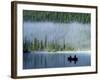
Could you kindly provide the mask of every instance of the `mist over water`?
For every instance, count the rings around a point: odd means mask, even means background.
[[[24,22],[23,27],[23,37],[28,39],[32,41],[35,37],[36,38],[40,40],[45,40],[46,35],[47,36],[47,40],[50,41],[56,40],[57,41],[60,43],[64,43],[63,42],[65,39],[65,43],[74,47],[75,48],[80,48],[80,50],[87,49],[85,50],[90,50],[91,34],[91,28],[90,26],[92,25],[88,24],[85,24],[76,22],[68,23],[62,23],[46,22]]]

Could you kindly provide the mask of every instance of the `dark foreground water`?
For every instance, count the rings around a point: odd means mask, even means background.
[[[91,57],[89,53],[85,54],[87,53],[83,54],[85,53],[60,53],[62,54],[58,53],[23,53],[23,69],[31,69],[46,68],[50,68],[65,67],[69,67],[84,66],[90,66],[91,64]],[[68,57],[72,56],[70,57],[74,58],[75,54],[78,59],[78,61],[76,61],[76,65],[72,59],[71,63],[69,60],[68,62]]]

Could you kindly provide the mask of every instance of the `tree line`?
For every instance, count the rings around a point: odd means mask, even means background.
[[[64,51],[71,50],[72,51],[76,49],[74,48],[70,45],[65,43],[65,41],[64,39],[62,44],[60,44],[57,40],[53,40],[49,42],[49,40],[48,42],[46,37],[45,36],[45,40],[39,40],[36,38],[35,37],[33,41],[32,41],[25,39],[23,43],[23,52],[37,51],[48,51],[48,52],[52,51],[56,52],[54,51]]]
[[[54,22],[67,23],[74,21],[77,21],[83,23],[90,23],[91,19],[91,17],[90,13],[79,13],[65,12],[57,12],[43,11],[39,11],[27,10],[23,10],[23,20],[26,21],[50,21]]]

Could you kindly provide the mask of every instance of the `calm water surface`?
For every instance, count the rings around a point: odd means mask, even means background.
[[[51,54],[53,53],[49,54],[51,53],[43,53],[45,54],[41,53],[24,53],[23,56],[23,69],[27,69],[42,68],[49,68],[64,67],[68,67],[83,66],[90,66],[91,64],[91,58],[88,52],[87,54],[85,53],[86,54],[82,53],[72,53],[74,54],[70,53],[72,54],[68,53],[60,53],[62,54],[58,53],[60,54],[56,53]],[[74,57],[74,55],[76,55],[78,59],[78,60],[75,65],[74,61],[71,62],[71,64],[68,60],[69,55],[70,56]]]

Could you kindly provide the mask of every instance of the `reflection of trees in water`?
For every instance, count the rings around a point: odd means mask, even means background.
[[[30,53],[29,51],[28,53],[24,53],[23,56],[23,69],[29,69],[42,68],[46,68],[61,67],[68,67],[83,66],[90,66],[91,64],[91,56],[89,51],[89,53],[87,52],[86,51],[84,55],[84,51],[82,54],[81,52],[77,53],[77,51],[75,54],[75,52],[71,54],[67,52],[68,53],[62,53],[64,54],[60,53],[59,54],[55,52],[53,52],[53,54],[48,53],[50,52],[43,53],[45,52],[41,53],[37,52],[32,52]]]

